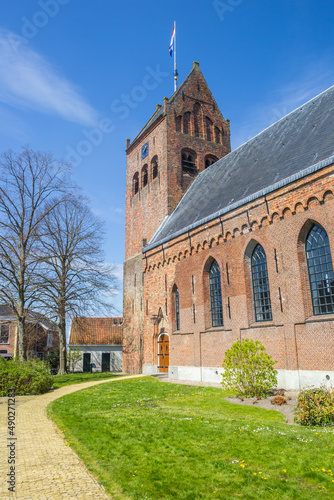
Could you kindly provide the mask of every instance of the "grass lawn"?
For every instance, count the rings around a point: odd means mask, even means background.
[[[84,461],[114,499],[180,499],[184,500],[241,498],[246,499],[334,499],[334,429],[311,429],[283,424],[284,418],[281,413],[248,406],[234,405],[223,399],[226,394],[221,389],[164,383],[152,378],[137,378],[97,386],[68,395],[53,402],[49,407],[50,414],[64,434],[67,441]]]
[[[53,388],[57,388],[68,385],[105,379],[110,378],[120,377],[122,375],[116,375],[112,373],[108,372],[104,372],[88,373],[70,373],[62,375],[54,375],[54,381]]]

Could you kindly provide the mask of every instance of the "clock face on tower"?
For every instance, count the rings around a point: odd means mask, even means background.
[[[142,147],[141,152],[141,159],[143,160],[144,158],[148,156],[149,149],[149,145],[147,141]]]

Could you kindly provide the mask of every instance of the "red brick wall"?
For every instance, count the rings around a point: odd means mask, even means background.
[[[208,153],[220,158],[230,151],[230,136],[229,121],[223,118],[198,66],[195,64],[193,69],[174,97],[164,100],[164,115],[147,129],[136,141],[127,145],[126,200],[126,213],[124,281],[123,324],[124,344],[133,346],[129,352],[123,351],[123,369],[128,372],[140,371],[141,359],[140,337],[144,330],[143,311],[147,309],[151,315],[157,314],[158,310],[150,299],[144,299],[142,286],[135,282],[135,275],[140,276],[144,270],[141,252],[144,239],[149,242],[166,216],[172,212],[186,190],[195,177],[182,174],[181,161],[181,152],[184,147],[196,152],[196,165],[199,173],[205,168],[205,158]],[[191,111],[190,134],[176,131],[176,117]],[[200,137],[194,137],[193,108],[196,101],[200,104],[199,120],[200,124]],[[151,159],[156,155],[158,156],[159,173],[156,179],[152,179]],[[206,130],[204,126],[206,117],[210,118],[213,124],[211,141],[207,140]],[[148,164],[148,185],[142,188],[141,177],[142,167]],[[224,129],[225,135],[220,138],[220,143],[215,143],[214,125]],[[139,175],[139,193],[133,194],[133,177],[137,171]],[[146,142],[149,147],[149,155],[141,161],[141,149]],[[145,343],[145,350],[149,349]]]
[[[153,327],[149,318],[161,307],[164,315],[163,328],[170,336],[170,366],[218,366],[222,364],[224,353],[237,338],[251,338],[262,341],[268,352],[277,362],[276,368],[294,370],[334,370],[334,315],[313,316],[305,255],[304,241],[310,227],[315,222],[323,226],[328,233],[332,255],[334,259],[334,167],[330,166],[273,193],[238,209],[222,218],[222,226],[219,220],[212,221],[164,244],[163,252],[161,246],[146,253],[143,261],[145,265],[145,282],[144,299],[149,305],[148,314],[144,314],[144,364],[157,364],[153,340]],[[266,252],[273,320],[266,322],[255,322],[252,285],[250,273],[249,257],[256,243],[260,243]],[[206,276],[207,262],[214,257],[220,265],[223,302],[224,326],[219,328],[210,328],[210,304]],[[180,331],[173,332],[172,313],[173,290],[174,283],[178,287],[180,298]],[[167,292],[165,288],[165,278],[167,282]]]

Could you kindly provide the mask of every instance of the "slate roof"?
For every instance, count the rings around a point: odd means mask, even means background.
[[[46,330],[57,331],[57,325],[43,315],[35,311],[29,310],[26,316],[26,322],[36,324],[36,323],[43,327]],[[5,305],[0,305],[0,321],[6,321],[10,322],[12,321],[16,321],[16,317],[12,310],[9,306]]]
[[[119,317],[98,318],[90,317],[82,317],[78,318],[74,318],[72,322],[69,345],[105,345],[122,344],[123,332],[123,318]]]
[[[334,86],[333,86],[286,116],[199,174],[187,191],[172,214],[166,218],[147,247],[142,250],[146,251],[190,229],[277,189],[326,166],[334,162]]]

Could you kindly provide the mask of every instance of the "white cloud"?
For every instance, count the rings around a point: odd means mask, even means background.
[[[67,120],[84,125],[94,126],[97,121],[97,112],[81,97],[77,88],[63,76],[59,75],[49,62],[23,42],[13,45],[13,40],[16,34],[0,29],[0,100],[4,103],[21,109],[28,108],[42,112],[58,115]]]
[[[328,61],[323,60],[311,65],[305,69],[303,74],[296,79],[273,90],[266,98],[271,102],[263,102],[255,107],[249,109],[246,118],[250,121],[246,124],[241,123],[238,129],[234,126],[232,130],[233,148],[234,149],[249,140],[262,131],[286,115],[331,86],[334,80],[334,75],[333,71],[327,69],[333,67]]]

